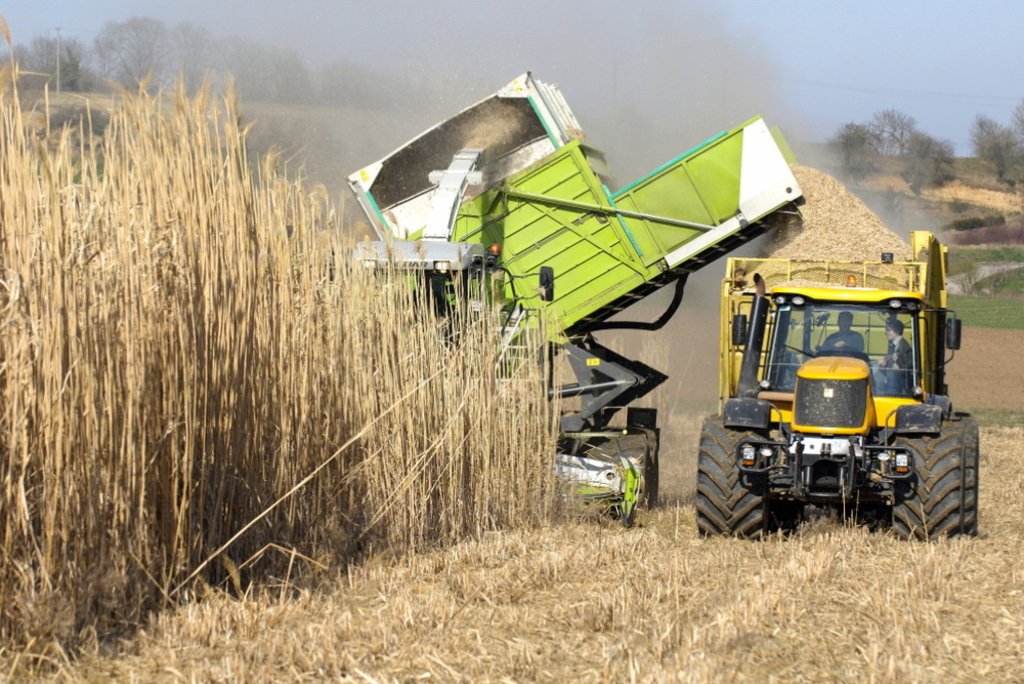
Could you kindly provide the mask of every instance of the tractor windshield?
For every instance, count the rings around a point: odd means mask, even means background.
[[[911,313],[894,313],[888,309],[833,303],[810,303],[804,306],[781,305],[775,310],[773,328],[764,377],[773,391],[790,392],[794,389],[797,369],[808,359],[823,356],[847,356],[865,360],[871,368],[873,391],[876,396],[913,396],[914,387],[920,382],[920,365],[916,341],[917,331],[916,318]]]

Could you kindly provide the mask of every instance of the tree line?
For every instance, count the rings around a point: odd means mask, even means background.
[[[859,179],[876,170],[879,157],[900,157],[906,160],[903,175],[911,189],[916,193],[927,187],[941,185],[953,179],[954,147],[950,141],[938,139],[920,130],[914,118],[896,109],[886,109],[875,113],[867,123],[847,123],[841,126],[828,141],[836,153],[841,168],[851,179]]]
[[[867,123],[843,123],[828,141],[844,173],[852,179],[859,179],[877,170],[880,157],[899,157],[905,161],[903,176],[913,192],[918,193],[924,188],[940,186],[953,179],[954,163],[954,146],[950,141],[938,139],[920,130],[914,118],[896,109],[877,111]],[[1012,187],[1024,179],[1024,101],[1013,110],[1009,125],[1004,125],[982,114],[977,115],[970,127],[969,136],[974,156],[990,165],[999,179]]]
[[[272,46],[242,37],[216,38],[205,28],[189,21],[170,26],[159,20],[147,17],[133,17],[122,22],[108,21],[89,44],[73,37],[36,35],[27,43],[15,45],[8,49],[22,72],[44,76],[51,90],[87,92],[98,90],[111,82],[132,88],[145,81],[153,89],[171,87],[179,80],[189,92],[194,92],[206,82],[221,83],[230,76],[245,98],[254,101],[299,104],[327,104],[337,106],[356,106],[366,109],[389,109],[422,100],[424,86],[421,80],[382,73],[346,60],[337,60],[315,69],[295,49]]]

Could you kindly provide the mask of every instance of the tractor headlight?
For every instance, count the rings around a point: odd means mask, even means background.
[[[433,267],[435,271],[439,272],[444,273],[449,271],[451,267],[450,261],[445,260],[433,261]]]
[[[754,445],[750,444],[745,444],[741,450],[741,458],[743,466],[753,466],[756,461],[756,455],[757,451]]]
[[[767,459],[773,456],[775,450],[769,446],[765,445],[760,448],[759,453],[763,459]]]
[[[896,452],[894,459],[895,470],[900,473],[905,473],[909,472],[910,466],[910,455],[904,452]]]

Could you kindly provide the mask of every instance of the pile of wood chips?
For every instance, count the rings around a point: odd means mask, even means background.
[[[766,249],[765,258],[790,259],[816,259],[862,261],[877,261],[883,252],[892,252],[896,261],[910,260],[910,245],[885,226],[878,216],[834,178],[816,169],[795,165],[792,169],[803,191],[806,202],[801,208],[802,220],[796,219],[774,231],[773,237]]]

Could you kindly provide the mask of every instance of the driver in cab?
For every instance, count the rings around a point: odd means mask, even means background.
[[[861,333],[851,330],[851,326],[853,322],[853,314],[848,311],[841,311],[837,319],[839,330],[829,335],[820,349],[825,350],[836,350],[854,352],[864,352],[864,339]]]

